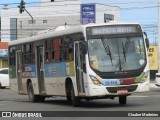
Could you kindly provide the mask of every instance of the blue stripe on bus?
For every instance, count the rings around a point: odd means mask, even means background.
[[[24,68],[22,73],[22,77],[25,78],[36,78],[37,74],[36,76],[36,66],[34,65],[24,65]]]
[[[66,75],[66,62],[62,62],[58,63],[53,63],[45,64],[44,67],[45,77],[65,77]]]
[[[65,77],[66,75],[66,62],[62,62],[58,63],[54,63],[44,64],[44,73],[45,77]],[[36,65],[25,65],[24,68],[22,75],[23,78],[35,78],[37,77],[36,72]]]

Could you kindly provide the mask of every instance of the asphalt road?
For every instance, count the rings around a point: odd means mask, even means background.
[[[80,107],[72,107],[71,103],[67,102],[66,99],[67,98],[61,97],[51,98],[47,98],[45,102],[43,103],[30,103],[28,100],[28,96],[24,95],[19,95],[16,93],[15,93],[9,89],[0,89],[0,111],[70,111],[87,111],[85,112],[91,111],[95,111],[94,113],[97,111],[133,111],[160,111],[160,87],[157,87],[153,84],[151,84],[151,89],[149,92],[132,94],[131,96],[128,96],[127,103],[126,105],[119,105],[118,98],[113,99],[115,100],[106,99],[94,100],[89,102],[85,101],[82,101]],[[150,120],[154,119],[155,118],[150,118]],[[75,119],[79,119],[81,118],[77,118]],[[122,119],[122,116],[121,118],[118,119]],[[59,116],[58,119],[60,119]],[[66,116],[65,119],[67,119]],[[88,116],[87,119],[89,119]],[[103,118],[101,117],[100,117],[101,119]],[[68,113],[71,114],[73,113]]]

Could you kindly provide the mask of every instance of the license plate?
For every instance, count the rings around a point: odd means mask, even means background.
[[[127,94],[128,92],[128,90],[119,90],[118,89],[117,94]]]

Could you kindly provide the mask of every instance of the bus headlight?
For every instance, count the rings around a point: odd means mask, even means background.
[[[144,82],[147,81],[149,74],[149,72],[146,72],[144,76],[141,81],[142,84]]]
[[[91,79],[95,85],[100,85],[101,83],[98,79],[98,78],[92,75],[89,75]]]

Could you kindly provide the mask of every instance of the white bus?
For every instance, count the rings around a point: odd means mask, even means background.
[[[35,36],[9,42],[9,64],[10,84],[10,88],[20,94],[28,94],[29,101],[36,102],[44,101],[46,97],[57,96],[65,96],[67,100],[72,102],[73,106],[79,106],[81,100],[85,99],[88,101],[95,99],[107,98],[114,99],[115,97],[119,97],[119,104],[126,104],[128,95],[132,95],[130,93],[149,91],[149,68],[147,54],[148,39],[145,37],[139,24],[117,23],[107,23],[103,24],[80,25],[75,27],[66,27],[62,30],[57,30]]]

